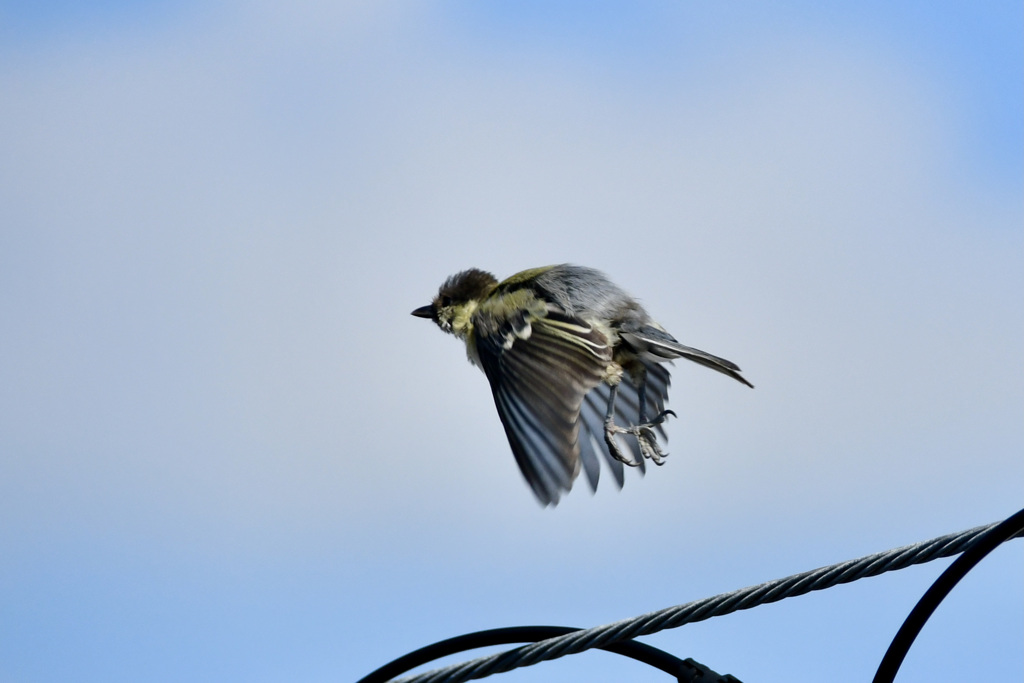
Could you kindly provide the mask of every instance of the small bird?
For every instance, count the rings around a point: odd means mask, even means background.
[[[443,283],[432,303],[412,311],[413,316],[432,320],[444,331],[464,341],[469,360],[483,370],[490,384],[496,407],[520,470],[543,506],[556,505],[561,495],[569,491],[582,466],[592,489],[596,491],[600,469],[598,451],[605,458],[620,489],[623,483],[623,464],[644,470],[646,458],[661,466],[666,455],[658,445],[657,436],[665,437],[662,425],[673,412],[664,408],[671,376],[663,363],[682,357],[721,372],[752,388],[734,363],[680,343],[651,318],[640,304],[596,269],[566,264],[524,270],[499,283],[490,273],[474,268],[454,274]]]

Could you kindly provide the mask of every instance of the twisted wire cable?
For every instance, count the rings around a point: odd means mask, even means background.
[[[998,522],[805,572],[619,621],[522,646],[511,650],[399,679],[396,683],[454,683],[481,678],[613,643],[692,623],[846,583],[961,553],[974,545],[997,526]]]

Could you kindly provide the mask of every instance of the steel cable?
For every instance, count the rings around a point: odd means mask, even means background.
[[[995,523],[847,561],[707,598],[659,610],[631,618],[526,645],[510,650],[400,679],[398,683],[456,683],[480,678],[641,636],[773,602],[942,558],[953,556],[965,551],[1000,523]]]

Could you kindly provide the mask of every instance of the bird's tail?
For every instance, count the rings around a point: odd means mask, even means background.
[[[724,374],[752,388],[752,384],[740,374],[741,370],[735,363],[692,347],[681,344],[665,332],[656,328],[646,326],[635,332],[620,332],[621,337],[639,353],[651,356],[653,360],[671,360],[679,358],[684,358]]]

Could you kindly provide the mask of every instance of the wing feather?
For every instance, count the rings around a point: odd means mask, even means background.
[[[599,388],[608,385],[600,384],[589,392],[585,397],[581,410],[581,432],[580,441],[582,450],[584,442],[589,444],[593,453],[600,453],[609,467],[618,487],[622,488],[624,481],[624,467],[623,463],[611,456],[604,441],[603,423],[607,405],[607,397],[602,398]],[[592,488],[596,491],[598,476],[594,475],[591,482]],[[595,455],[595,467],[599,468],[599,464]]]
[[[554,505],[569,489],[582,468],[593,491],[598,487],[602,458],[620,489],[624,482],[624,465],[611,455],[604,440],[604,422],[611,387],[601,380],[613,354],[606,337],[596,328],[549,305],[546,315],[516,315],[491,327],[488,335],[476,330],[476,347],[482,366],[490,382],[495,404],[517,463],[538,499],[545,505]],[[644,339],[652,358],[643,360],[647,373],[646,385],[647,417],[651,418],[665,410],[671,374],[653,348],[662,349],[662,338]],[[614,417],[619,425],[633,425],[639,421],[639,389],[627,377],[619,384]],[[642,474],[646,467],[634,435],[615,436],[624,454],[635,462]],[[655,429],[663,439],[667,437],[660,425]]]
[[[509,320],[489,334],[476,332],[476,346],[482,367],[490,383],[496,406],[517,463],[538,499],[545,505],[557,503],[561,494],[569,490],[581,467],[581,457],[586,459],[587,478],[595,485],[593,443],[580,444],[580,412],[585,395],[600,382],[611,355],[611,349],[604,335],[592,326],[550,307],[546,316],[528,319],[521,317]]]
[[[509,437],[514,455],[525,477],[537,495],[545,504],[557,502],[560,490],[571,482],[571,477],[561,466],[557,457],[552,457],[550,445],[544,440],[535,420],[528,416],[521,405],[507,391],[499,391],[494,398],[507,433],[511,430],[517,435],[515,442]]]

